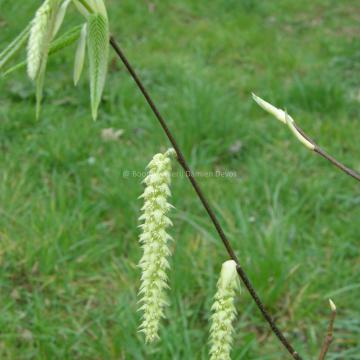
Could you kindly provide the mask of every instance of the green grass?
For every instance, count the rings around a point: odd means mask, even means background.
[[[316,359],[326,327],[329,313],[327,298],[332,297],[339,309],[335,340],[328,359],[360,359],[360,281],[359,225],[360,211],[359,184],[309,152],[297,142],[285,127],[258,108],[251,100],[251,91],[286,109],[325,149],[360,172],[359,109],[359,2],[354,0],[277,1],[227,0],[197,1],[193,0],[153,1],[154,11],[149,11],[149,1],[108,1],[112,30],[140,74],[176,135],[193,169],[200,172],[198,180],[209,197],[243,265],[278,324],[305,359]],[[85,76],[76,89],[72,85],[73,47],[50,59],[41,120],[35,121],[34,88],[22,71],[0,82],[0,309],[0,359],[207,359],[208,320],[217,277],[226,253],[198,200],[185,177],[175,177],[173,184],[174,255],[172,261],[170,303],[161,331],[161,341],[153,346],[145,346],[138,331],[137,293],[140,273],[137,264],[141,254],[137,239],[139,232],[137,220],[140,210],[141,178],[131,173],[143,171],[153,154],[169,146],[156,121],[130,78],[113,54],[103,101],[97,122],[91,121],[88,82]],[[289,357],[269,330],[247,293],[243,291],[237,302],[238,314],[232,359],[285,359]],[[39,2],[22,4],[1,0],[0,45],[4,46],[26,25]],[[126,130],[119,142],[103,142],[100,130],[110,127]],[[207,171],[235,171],[236,177],[205,176]],[[73,11],[65,26],[78,22],[79,18]],[[237,153],[228,149],[239,140],[243,146]]]

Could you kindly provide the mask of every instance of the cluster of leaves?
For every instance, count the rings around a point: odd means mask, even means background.
[[[89,66],[90,92],[92,115],[95,121],[105,84],[107,70],[109,47],[109,23],[106,8],[103,0],[45,0],[39,8],[31,21],[26,27],[0,54],[0,72],[4,76],[26,66],[29,77],[35,82],[36,88],[37,109],[36,113],[38,118],[40,111],[48,57],[77,41],[78,45],[75,53],[74,70],[74,84],[77,85],[83,71],[87,50]],[[70,3],[74,5],[87,21],[82,25],[78,25],[56,38],[57,34],[61,27]],[[27,59],[11,67],[7,67],[10,62],[27,43]]]

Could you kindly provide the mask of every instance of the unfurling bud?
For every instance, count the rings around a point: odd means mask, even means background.
[[[271,114],[277,119],[285,124],[286,124],[286,115],[284,111],[280,109],[277,108],[256,95],[257,94],[252,93],[253,100],[262,108],[266,111]]]
[[[277,119],[285,124],[287,124],[290,129],[300,142],[309,149],[314,151],[315,145],[302,135],[295,125],[294,119],[283,110],[279,109],[257,96],[253,92],[252,96],[255,102],[263,109],[271,114]]]
[[[329,300],[329,304],[332,312],[336,312],[337,310],[337,308],[334,302],[330,299]]]
[[[211,346],[210,353],[210,360],[231,360],[230,355],[232,342],[233,328],[232,323],[236,316],[236,311],[234,303],[234,300],[236,292],[239,288],[239,281],[237,276],[236,263],[232,259],[223,263],[220,276],[217,285],[218,288],[214,299],[215,299],[214,303],[212,307],[213,314],[211,318],[210,337],[210,342]]]
[[[140,242],[143,249],[143,255],[140,261],[139,265],[142,271],[140,291],[141,301],[142,305],[140,309],[143,313],[142,323],[140,329],[145,335],[146,342],[152,342],[158,339],[158,333],[160,320],[164,315],[163,309],[167,305],[165,293],[165,289],[168,288],[168,281],[166,272],[170,266],[168,260],[171,252],[168,246],[168,241],[172,239],[165,230],[173,224],[166,215],[173,206],[168,203],[167,199],[171,194],[169,186],[171,181],[171,160],[170,156],[174,154],[174,150],[170,149],[165,154],[156,154],[148,165],[149,173],[144,181],[146,187],[142,197],[145,201],[144,205],[142,209],[143,213],[139,220],[144,222],[141,226],[143,231],[140,237]]]

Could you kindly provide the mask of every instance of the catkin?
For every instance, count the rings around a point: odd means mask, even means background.
[[[159,324],[162,317],[164,317],[164,308],[167,304],[165,290],[168,286],[167,273],[169,266],[168,258],[171,254],[168,244],[171,237],[166,230],[172,224],[167,214],[172,207],[168,202],[167,199],[171,194],[169,186],[171,181],[171,156],[175,151],[171,149],[164,154],[156,154],[148,165],[149,173],[143,182],[147,185],[142,196],[145,201],[142,209],[143,213],[140,217],[142,232],[140,240],[143,250],[143,254],[139,265],[142,271],[141,280],[141,284],[139,293],[141,297],[140,302],[142,304],[140,309],[143,313],[142,323],[139,330],[144,333],[146,342],[153,342],[158,339]]]
[[[237,276],[236,265],[235,261],[230,260],[223,263],[220,276],[217,285],[217,290],[212,307],[213,314],[211,318],[210,337],[210,342],[211,346],[210,353],[210,360],[229,360],[231,359],[230,355],[232,343],[233,327],[233,321],[236,316],[236,311],[234,301],[236,291],[239,287],[239,281]]]

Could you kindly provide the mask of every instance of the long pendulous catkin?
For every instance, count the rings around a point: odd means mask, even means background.
[[[141,297],[140,301],[142,305],[140,309],[143,313],[142,323],[139,330],[144,333],[146,342],[153,342],[158,339],[159,324],[162,317],[164,317],[164,308],[167,304],[165,290],[168,287],[167,272],[169,265],[168,259],[171,253],[167,243],[172,238],[167,232],[167,228],[173,224],[166,215],[173,206],[168,203],[167,199],[171,194],[169,186],[171,181],[171,156],[175,152],[171,149],[163,154],[156,154],[148,165],[149,173],[143,182],[147,185],[142,196],[145,201],[142,209],[143,213],[139,220],[144,222],[141,226],[143,232],[140,237],[140,242],[143,249],[143,254],[139,265],[142,270],[141,284],[139,293]]]

